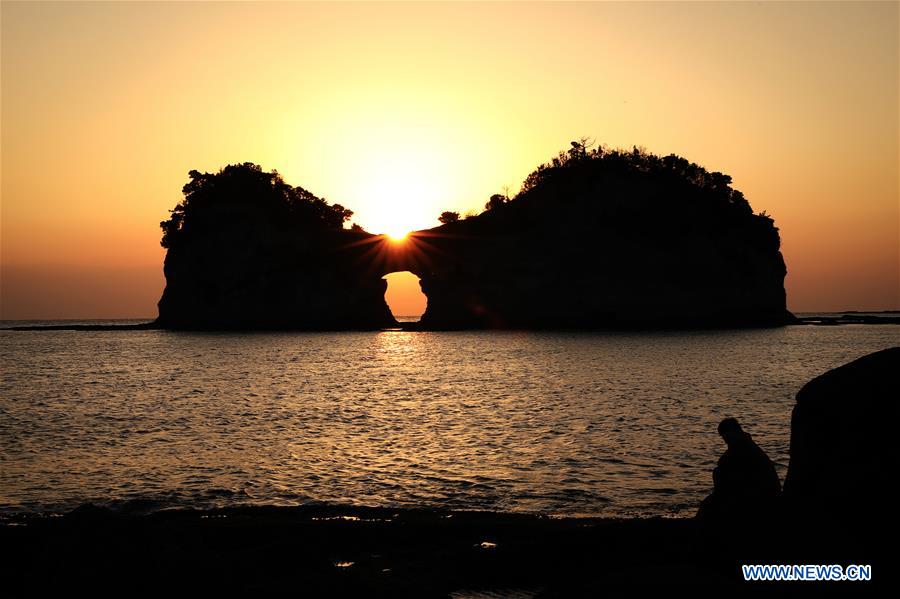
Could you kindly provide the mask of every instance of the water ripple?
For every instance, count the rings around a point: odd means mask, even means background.
[[[90,501],[128,511],[178,507],[318,503],[501,510],[608,516],[690,514],[711,485],[711,470],[722,448],[714,428],[721,417],[737,415],[784,473],[788,462],[790,412],[797,389],[810,378],[860,355],[897,344],[897,328],[881,326],[844,326],[729,332],[634,334],[479,333],[193,334],[157,331],[0,333],[0,512],[59,511]]]

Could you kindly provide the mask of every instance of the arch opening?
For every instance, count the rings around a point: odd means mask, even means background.
[[[409,271],[400,271],[387,274],[382,278],[388,282],[385,294],[385,300],[395,319],[399,322],[419,322],[427,307],[427,298],[421,289],[419,277]]]

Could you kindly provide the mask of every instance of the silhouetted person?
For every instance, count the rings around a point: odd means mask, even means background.
[[[703,520],[722,523],[750,523],[772,516],[782,489],[773,463],[764,452],[741,427],[735,418],[726,418],[717,427],[728,448],[720,458],[717,466],[713,471],[714,491],[701,503],[697,517]]]

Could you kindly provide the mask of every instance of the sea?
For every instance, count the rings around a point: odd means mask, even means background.
[[[683,332],[466,332],[202,333],[153,330],[91,331],[0,331],[0,516],[62,513],[89,503],[136,514],[165,509],[319,504],[536,513],[554,516],[649,517],[691,516],[712,486],[711,473],[724,446],[715,429],[722,417],[736,417],[769,455],[783,479],[788,466],[791,412],[797,391],[814,376],[873,351],[900,345],[900,325],[805,326],[766,329]],[[1,326],[62,324],[58,321],[5,322]],[[91,321],[95,324],[129,324],[140,321]]]

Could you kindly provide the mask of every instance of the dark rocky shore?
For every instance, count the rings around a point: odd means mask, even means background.
[[[0,543],[5,548],[3,586],[22,596],[77,589],[145,594],[169,594],[174,590],[205,595],[238,592],[242,594],[285,592],[313,597],[344,596],[373,597],[446,597],[464,590],[520,590],[524,596],[575,596],[638,586],[700,586],[726,589],[740,584],[731,568],[710,566],[697,548],[692,520],[634,520],[554,519],[524,515],[330,507],[232,509],[206,512],[172,511],[143,516],[122,516],[97,508],[82,508],[61,518],[26,518],[0,527]]]
[[[815,553],[804,543],[794,546],[775,534],[765,544],[756,540],[736,551],[713,544],[694,519],[633,519],[551,518],[531,515],[319,506],[288,508],[242,508],[206,511],[176,510],[131,517],[88,505],[62,517],[12,519],[0,526],[3,586],[11,597],[87,591],[92,594],[164,595],[190,593],[199,595],[281,593],[312,597],[556,597],[633,596],[660,590],[736,594],[753,592],[845,590],[863,594],[883,588],[894,577],[880,549],[871,545],[837,553]],[[806,583],[743,582],[740,565],[750,563],[872,563],[878,579],[873,583]]]

